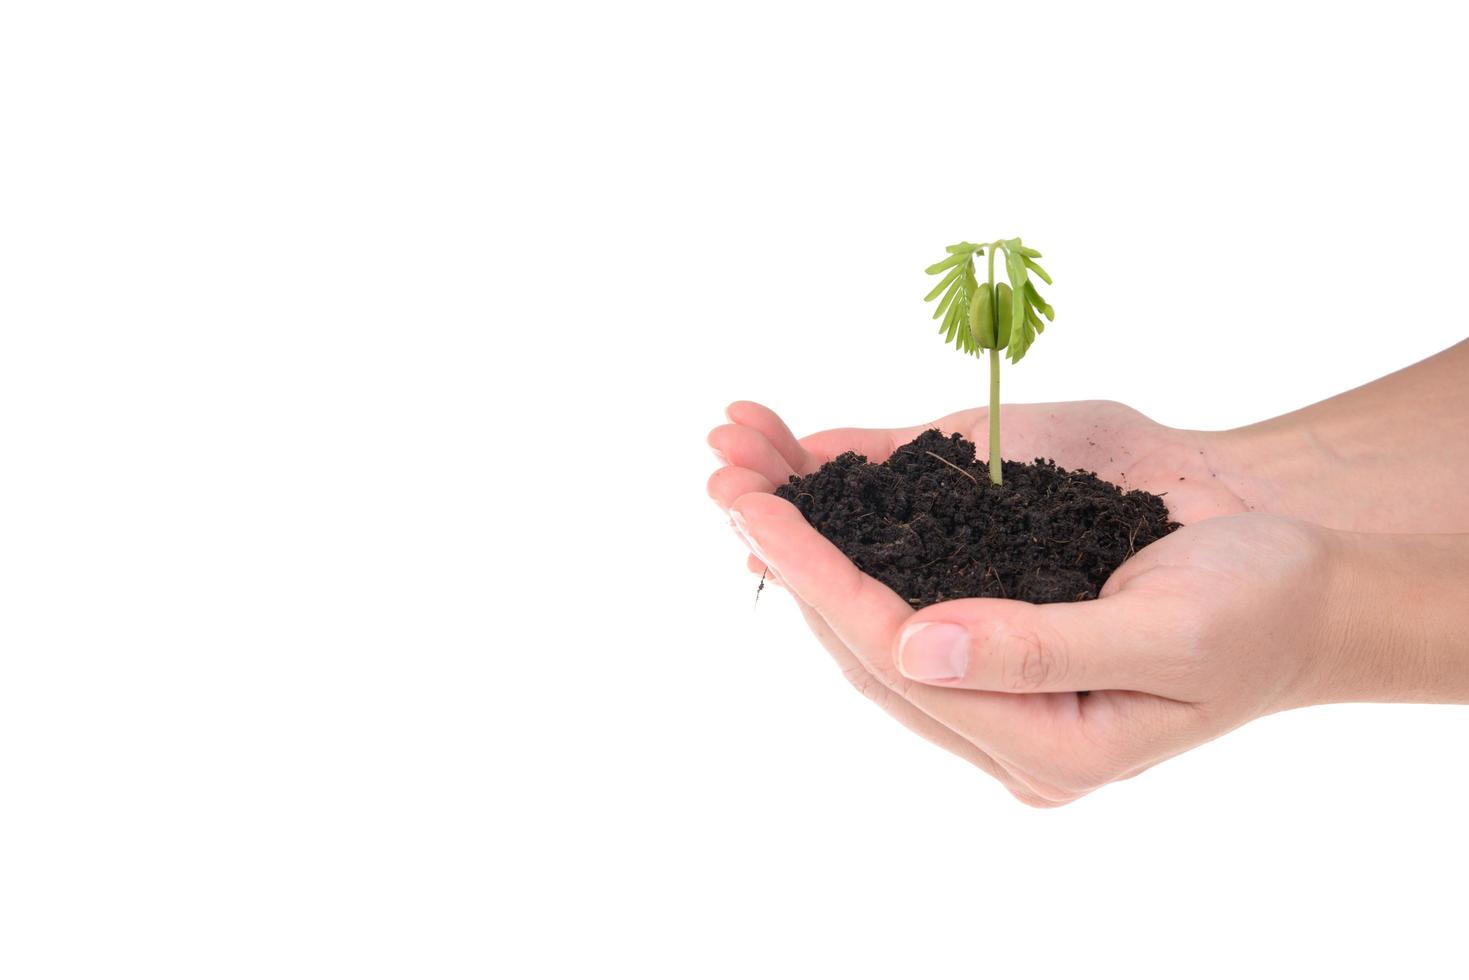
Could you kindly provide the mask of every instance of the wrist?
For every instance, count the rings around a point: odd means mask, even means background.
[[[1469,560],[1469,535],[1368,534],[1348,532],[1327,532],[1331,537],[1331,570],[1325,580],[1326,624],[1311,656],[1309,703],[1358,702],[1469,703]]]
[[[1329,527],[1356,527],[1355,521],[1344,507],[1345,474],[1341,472],[1340,457],[1322,438],[1307,427],[1288,424],[1280,419],[1229,430],[1196,433],[1211,471],[1252,510],[1292,517]]]

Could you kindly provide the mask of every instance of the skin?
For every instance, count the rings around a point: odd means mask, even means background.
[[[722,465],[707,487],[751,551],[750,566],[791,592],[812,630],[852,683],[906,726],[992,775],[1021,801],[1040,807],[1064,804],[1277,710],[1338,701],[1469,702],[1469,496],[1461,488],[1469,478],[1468,342],[1410,368],[1285,417],[1223,433],[1169,429],[1116,402],[1086,402],[1002,407],[1003,452],[1009,458],[1051,457],[1064,467],[1089,469],[1116,483],[1161,493],[1184,528],[1141,551],[1112,575],[1097,601],[1040,606],[1004,599],[967,599],[935,604],[916,613],[887,587],[865,575],[772,491],[792,474],[806,474],[848,449],[878,460],[934,425],[984,444],[988,413],[980,408],[900,430],[837,429],[797,440],[775,412],[752,402],[735,402],[708,441]]]

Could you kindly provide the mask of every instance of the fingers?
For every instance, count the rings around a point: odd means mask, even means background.
[[[736,401],[725,409],[726,416],[731,422],[749,427],[759,432],[784,459],[792,472],[803,475],[813,472],[825,460],[818,459],[804,449],[780,417],[770,409],[752,401]]]
[[[958,432],[971,439],[987,417],[986,409],[974,409],[958,412],[929,423],[894,429],[843,428],[827,430],[798,440],[780,417],[771,409],[752,401],[736,401],[725,409],[732,425],[716,428],[710,435],[709,444],[726,462],[756,469],[770,477],[778,485],[786,481],[772,476],[779,467],[758,443],[730,430],[743,429],[757,433],[784,463],[788,474],[807,475],[844,452],[851,451],[866,456],[873,462],[882,462],[899,446],[935,426],[945,433]],[[747,453],[738,458],[735,453]]]
[[[769,479],[756,471],[739,466],[726,466],[715,471],[707,481],[706,490],[709,496],[723,509],[728,510],[735,500],[748,493],[771,493],[776,488]]]
[[[732,423],[719,426],[712,430],[707,438],[707,442],[716,455],[728,464],[755,471],[766,478],[774,486],[783,485],[794,473],[794,469],[761,432],[747,426]]]
[[[910,605],[885,586],[861,572],[835,546],[813,529],[791,503],[762,492],[740,496],[731,507],[731,517],[752,551],[781,577],[786,588],[815,611],[874,680],[933,720],[957,734],[994,761],[1034,796],[1055,803],[1073,799],[1103,783],[1118,764],[1105,742],[1092,747],[1082,739],[1083,699],[1072,693],[1026,693],[956,689],[912,681],[897,669],[894,658],[900,631],[911,617]]]
[[[867,457],[871,463],[883,462],[900,446],[911,441],[930,428],[938,428],[945,433],[959,432],[967,438],[972,438],[975,427],[987,417],[986,409],[973,409],[952,414],[930,423],[893,429],[839,428],[816,433],[800,440],[801,445],[806,452],[820,462],[830,461],[842,453],[851,451]]]
[[[862,572],[773,490],[790,477],[850,449],[878,461],[931,426],[891,430],[839,428],[796,442],[774,412],[752,403],[737,403],[728,410],[733,423],[712,431],[708,443],[732,463],[709,478],[709,494],[725,509],[753,554],[751,571],[765,570],[796,597],[813,628],[852,682],[910,728],[992,773],[1020,798],[1034,805],[1060,804],[1185,748],[1201,721],[1193,692],[1187,690],[1190,619],[1169,611],[1169,602],[1153,590],[1134,591],[1120,577],[1102,600],[1040,607],[1006,600],[957,600],[913,613],[904,598]],[[972,437],[986,416],[978,410],[938,420],[938,429]]]
[[[1065,693],[994,691],[920,683],[905,676],[896,664],[900,632],[913,621],[947,621],[942,614],[968,601],[985,608],[997,599],[969,599],[937,605],[915,616],[902,598],[856,568],[838,549],[809,525],[790,502],[760,492],[741,496],[730,508],[730,516],[754,554],[782,578],[785,588],[815,611],[876,682],[985,754],[1034,797],[1064,803],[1104,784],[1135,763],[1141,747],[1119,737],[1118,728],[1137,729],[1138,707],[1121,714],[1113,708],[1123,702],[1106,692],[1083,698],[1070,691],[1103,691],[1099,682],[1064,689]],[[1017,602],[1010,606],[1050,613],[1063,607],[1034,607]],[[1129,698],[1159,700],[1143,693],[1116,692]],[[1125,616],[1108,623],[1108,627],[1132,623]],[[1060,625],[1076,628],[1082,621],[1075,618]],[[1079,616],[1076,609],[1060,616]]]
[[[1003,599],[958,599],[927,607],[905,623],[895,645],[894,658],[904,676],[928,684],[964,689],[1029,694],[1033,693],[1126,690],[1170,696],[1178,692],[1173,680],[1181,674],[1180,642],[1165,603],[1155,596],[1123,592],[1092,601],[1038,605]]]
[[[1046,806],[1055,804],[1035,794],[970,741],[947,728],[901,697],[872,675],[834,633],[816,610],[798,598],[796,602],[809,626],[852,684],[906,727],[933,743],[965,759],[1001,782],[1016,797],[1034,806]],[[737,499],[748,494],[769,494],[770,482],[757,472],[740,467],[730,466],[721,469],[711,476],[708,487],[709,495],[727,509]],[[746,564],[753,573],[767,572],[770,581],[778,582],[778,576],[756,557],[752,555]]]
[[[964,759],[996,779],[1018,798],[1033,806],[1055,805],[1054,801],[1045,800],[1017,780],[993,759],[965,738],[939,723],[899,696],[871,674],[833,632],[829,625],[812,607],[797,599],[797,605],[812,632],[831,656],[849,682],[860,692],[911,731],[930,742]]]
[[[755,574],[764,576],[767,585],[783,585],[777,574],[752,554],[747,557],[746,565],[748,570]]]
[[[1202,741],[1200,732],[1215,727],[1206,710],[1199,705],[1128,691],[1097,692],[1085,699],[1089,742],[1103,746],[1119,764],[1109,781],[1130,778],[1163,761],[1175,756]],[[1223,731],[1215,728],[1214,735]]]
[[[781,499],[756,489],[738,498],[729,515],[754,551],[757,534],[763,543],[751,561],[752,573],[762,569],[760,554],[766,546],[803,571],[806,590],[829,602],[840,594],[839,589],[851,587],[853,598],[861,597],[864,575],[806,523],[799,510]],[[851,683],[909,729],[975,765],[1001,781],[1014,794],[1037,806],[1046,803],[1020,784],[974,744],[926,715],[870,673],[812,605],[792,588],[806,623]],[[711,477],[711,497],[726,494],[739,486],[756,486],[764,478],[750,471],[728,466]],[[877,621],[870,629],[889,632],[908,614],[908,605],[889,591],[886,597],[893,600],[886,612],[890,620]],[[835,591],[820,576],[839,564],[845,564],[848,580]],[[803,528],[816,539],[809,542],[789,532]],[[828,548],[837,555],[822,554]]]
[[[779,575],[786,588],[823,618],[841,641],[877,680],[942,724],[958,732],[988,754],[1007,757],[1010,747],[1041,726],[1048,727],[1059,715],[1041,699],[949,689],[912,682],[898,671],[893,658],[898,632],[912,614],[910,605],[882,584],[861,572],[839,549],[811,527],[791,503],[768,494],[753,493],[736,500],[729,513],[755,556]]]
[[[911,613],[911,607],[887,588],[859,571],[839,549],[814,529],[791,503],[766,493],[751,493],[738,498],[730,508],[731,517],[757,558],[775,570],[787,587],[801,600],[829,620],[839,617],[841,625],[835,629],[843,642],[861,656],[864,651],[879,656],[885,669],[892,670],[888,652],[897,628]]]
[[[735,466],[725,466],[713,473],[707,482],[706,491],[720,508],[727,511],[734,500],[748,493],[770,493],[774,489],[769,480],[755,471]],[[764,564],[752,555],[747,559],[747,568],[756,574],[765,574],[768,582],[779,584]],[[737,536],[744,537],[735,529]]]

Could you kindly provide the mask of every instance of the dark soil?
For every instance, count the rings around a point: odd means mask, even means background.
[[[1001,597],[1041,603],[1094,599],[1110,574],[1135,552],[1180,526],[1170,521],[1162,498],[1140,490],[1125,491],[1087,471],[1067,471],[1042,458],[1027,464],[1004,461],[1002,487],[989,482],[987,464],[975,462],[975,445],[957,434],[946,436],[934,428],[896,451],[889,460],[875,465],[856,453],[845,453],[809,476],[793,478],[775,494],[794,503],[813,526],[848,555],[860,569],[887,585],[916,608],[959,597]]]

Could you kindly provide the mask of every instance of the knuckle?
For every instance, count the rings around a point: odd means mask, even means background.
[[[1133,779],[1152,769],[1156,763],[1151,762],[1141,765],[1135,766],[1115,778],[1113,782],[1120,782]]]
[[[1031,771],[1021,771],[1011,768],[1011,773],[1018,785],[1008,787],[1012,795],[1028,807],[1035,807],[1048,810],[1078,801],[1093,790],[1095,786],[1060,786],[1048,779],[1043,779]]]
[[[1114,736],[1093,734],[1074,738],[1063,752],[1055,753],[1049,775],[1054,783],[1062,788],[1077,792],[1089,792],[1120,779],[1133,769],[1137,761],[1124,741]]]
[[[1022,778],[1031,792],[1042,798],[1058,802],[1069,802],[1095,790],[1109,781],[1070,760],[1060,761],[1048,761],[1045,765],[1034,767],[1023,774]]]
[[[1099,760],[1081,759],[1073,759],[1056,767],[1050,775],[1052,785],[1064,793],[1080,796],[1093,791],[1113,781],[1122,769]]]
[[[1126,748],[1118,739],[1093,733],[1084,733],[1068,726],[1065,732],[1054,732],[1041,740],[1034,755],[1029,758],[1024,780],[1036,794],[1053,799],[1074,800],[1118,779],[1131,770],[1136,760],[1129,757]]]
[[[861,664],[850,664],[842,667],[842,673],[846,680],[862,695],[880,706],[886,703],[891,694],[889,689]]]
[[[1205,618],[1183,624],[1170,636],[1171,650],[1168,656],[1156,658],[1151,665],[1154,680],[1189,700],[1206,697],[1208,693],[1208,679],[1214,675],[1218,667],[1228,665],[1228,651],[1234,648],[1238,638],[1238,628],[1232,624]]]
[[[1027,628],[1008,627],[1001,630],[997,639],[1003,683],[1007,690],[1018,693],[1040,692],[1060,682],[1069,672],[1069,661],[1063,645],[1052,637],[1044,641],[1035,631]]]
[[[885,709],[892,703],[894,698],[901,700],[911,700],[908,695],[916,684],[894,671],[886,677],[859,662],[841,667],[842,672],[847,681],[865,697]]]
[[[1071,800],[1052,800],[1017,789],[1009,789],[1011,795],[1025,806],[1035,809],[1053,809],[1065,805]]]
[[[1108,781],[1088,769],[1068,763],[1047,765],[1042,772],[1026,775],[1026,781],[1031,791],[1040,797],[1060,803],[1073,801],[1105,785]]]
[[[1029,779],[1024,779],[1019,786],[1007,786],[1008,791],[1018,800],[1029,807],[1037,809],[1052,809],[1061,807],[1075,801],[1085,795],[1085,791],[1077,792],[1065,790]]]
[[[893,695],[908,701],[913,701],[915,694],[915,690],[920,684],[893,670],[886,672],[886,680],[882,681]]]

